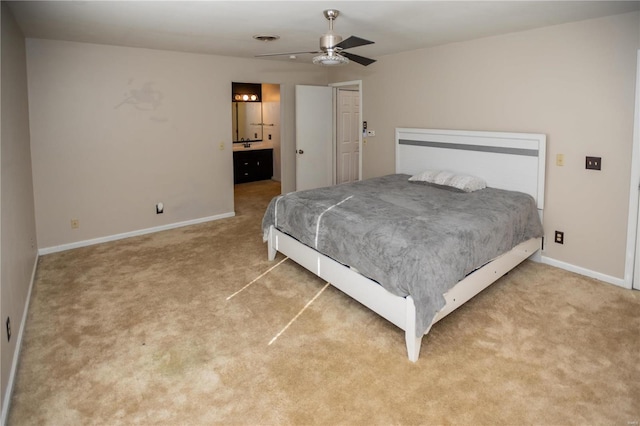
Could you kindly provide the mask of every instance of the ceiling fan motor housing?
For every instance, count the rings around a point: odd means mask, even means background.
[[[320,37],[320,49],[325,52],[330,53],[333,51],[334,46],[335,46],[342,41],[342,37],[338,35],[333,32],[333,23],[335,19],[339,16],[340,12],[334,9],[328,9],[323,11],[324,16],[329,22],[329,31],[325,34]]]
[[[324,51],[331,50],[333,49],[333,47],[342,41],[342,37],[331,31],[320,37],[320,49]]]

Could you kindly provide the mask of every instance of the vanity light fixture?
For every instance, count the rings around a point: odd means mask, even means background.
[[[235,94],[233,98],[233,101],[238,102],[254,102],[259,101],[259,96],[256,94]]]
[[[240,83],[232,82],[232,102],[260,102],[261,98],[262,92],[261,84],[251,83]]]
[[[234,101],[243,102],[252,101],[254,102],[259,100],[258,95],[256,94],[237,94],[235,95],[234,96]]]
[[[242,95],[235,95],[234,98],[235,101],[245,102],[249,102],[250,101],[255,102],[259,100],[258,95],[254,94],[244,94]]]

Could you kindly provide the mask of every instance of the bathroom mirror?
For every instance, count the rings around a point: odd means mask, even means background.
[[[233,131],[233,143],[240,143],[263,141],[262,98],[262,85],[258,83],[248,83],[232,82],[232,109]]]
[[[262,141],[263,139],[262,112],[262,107],[261,102],[232,102],[233,135],[234,143]]]

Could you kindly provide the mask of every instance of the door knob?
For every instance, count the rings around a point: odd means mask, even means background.
[[[296,153],[300,154],[303,154],[305,152],[301,149],[296,151],[298,152]]]

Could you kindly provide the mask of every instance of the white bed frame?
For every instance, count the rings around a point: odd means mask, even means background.
[[[544,202],[544,187],[546,144],[546,135],[538,134],[397,128],[395,133],[396,153],[396,172],[412,175],[427,169],[447,170],[482,177],[490,187],[524,192],[534,196],[541,218]],[[416,311],[412,296],[399,297],[390,293],[377,283],[288,236],[271,226],[267,243],[269,260],[275,259],[277,250],[282,253],[405,331],[405,339],[409,359],[414,363],[419,359],[422,336],[416,338]],[[535,238],[524,242],[469,275],[444,294],[446,305],[437,313],[425,334],[429,332],[431,326],[473,297],[541,248],[541,238]]]

